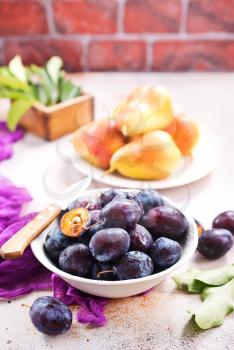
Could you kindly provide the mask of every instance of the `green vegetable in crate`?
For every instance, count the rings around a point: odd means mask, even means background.
[[[10,61],[8,66],[4,66],[0,68],[0,98],[9,98],[11,101],[11,107],[8,114],[8,119],[7,123],[10,130],[14,130],[20,119],[35,103],[39,102],[46,106],[50,106],[63,101],[69,100],[80,95],[81,93],[81,88],[73,84],[70,80],[66,79],[63,71],[62,70],[63,62],[61,58],[56,56],[52,57],[43,68],[33,64],[30,66],[24,66],[20,56],[16,56]]]

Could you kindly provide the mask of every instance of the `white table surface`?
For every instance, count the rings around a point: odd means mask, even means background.
[[[223,326],[206,332],[200,332],[189,321],[190,317],[186,311],[200,300],[195,296],[189,296],[175,290],[174,283],[168,279],[147,296],[109,302],[106,309],[109,322],[105,328],[94,328],[74,323],[71,332],[65,335],[51,338],[38,333],[32,326],[28,316],[28,309],[21,306],[22,303],[31,304],[36,297],[50,292],[35,293],[11,302],[4,301],[0,302],[0,349],[5,350],[44,350],[48,349],[117,350],[187,349],[191,348],[201,350],[210,348],[213,350],[234,349],[233,314],[227,317]],[[208,133],[207,144],[211,144],[216,161],[213,173],[200,181],[184,187],[162,191],[163,194],[174,200],[184,209],[188,209],[208,228],[214,216],[227,209],[233,209],[234,177],[234,74],[210,74],[116,73],[91,73],[87,74],[78,74],[73,78],[96,97],[96,118],[107,117],[114,106],[138,84],[163,84],[171,90],[176,112],[184,112],[196,120],[202,129]],[[53,169],[54,187],[61,189],[74,182],[78,175],[68,163],[62,160],[57,151],[57,142],[46,142],[28,133],[23,140],[14,145],[14,158],[0,164],[0,174],[8,177],[17,185],[27,187],[35,200],[24,208],[25,212],[44,207],[50,200],[44,190],[42,182],[43,176],[48,168]],[[203,267],[220,266],[225,263],[233,261],[233,250],[224,257],[214,262],[208,262],[197,254],[191,263]],[[93,182],[92,187],[102,186]]]

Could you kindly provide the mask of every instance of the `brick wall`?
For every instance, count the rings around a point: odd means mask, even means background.
[[[21,54],[25,63],[34,62],[41,65],[52,55],[59,55],[63,57],[65,64],[65,68],[69,71],[93,71],[118,70],[141,71],[147,70],[166,71],[227,71],[234,70],[234,0],[0,0],[0,63],[8,62],[15,54]]]

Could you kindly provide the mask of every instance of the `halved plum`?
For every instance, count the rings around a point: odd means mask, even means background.
[[[62,231],[64,235],[71,237],[78,237],[84,233],[85,228],[89,225],[91,221],[91,217],[89,214],[88,210],[85,208],[76,208],[69,211],[65,214],[63,216],[61,219],[60,224],[61,231]]]

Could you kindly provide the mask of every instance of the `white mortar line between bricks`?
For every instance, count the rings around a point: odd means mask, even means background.
[[[181,0],[182,8],[180,23],[180,33],[185,33],[187,30],[187,20],[188,12],[189,0]]]
[[[146,71],[150,71],[152,70],[153,58],[153,44],[149,42],[148,41],[146,48]]]
[[[124,31],[124,20],[125,10],[125,6],[126,0],[118,0],[118,4],[117,21],[117,32],[119,33],[123,33]]]
[[[0,37],[0,62],[4,62],[5,58],[4,46],[4,42]]]
[[[56,29],[54,21],[53,11],[52,4],[51,0],[43,0],[44,8],[45,6],[47,20],[49,31],[51,35],[51,39],[56,33]]]
[[[88,59],[88,55],[90,40],[90,38],[85,37],[87,38],[82,38],[82,60],[83,70],[84,72],[89,71]]]
[[[134,41],[141,41],[152,42],[156,41],[183,40],[189,41],[194,40],[200,41],[209,40],[213,41],[217,40],[226,41],[224,40],[230,41],[228,40],[234,41],[234,33],[217,32],[199,33],[192,34],[190,33],[182,33],[177,33],[139,33],[134,34],[132,33],[125,33],[103,34],[83,34],[79,33],[73,34],[65,34],[55,33],[53,36],[49,34],[39,34],[20,36],[15,35],[11,35],[4,37],[4,41],[23,41],[40,40],[44,40],[52,38],[54,39],[69,40],[79,40],[80,42],[87,41],[96,41],[106,40],[115,41],[119,40]]]

